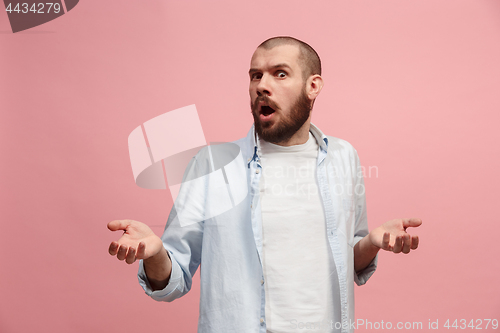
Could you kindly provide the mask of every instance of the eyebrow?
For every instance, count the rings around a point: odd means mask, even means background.
[[[280,63],[280,64],[275,65],[271,67],[271,69],[282,68],[289,68],[287,69],[291,70],[291,68],[288,64],[284,63]],[[259,69],[251,68],[249,71],[249,75],[253,74],[253,73],[261,71]]]

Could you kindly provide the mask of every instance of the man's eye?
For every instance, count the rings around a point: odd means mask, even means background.
[[[256,80],[261,79],[262,75],[261,73],[254,73],[253,75],[252,73],[251,79],[253,80],[258,79]]]
[[[280,72],[277,72],[277,76],[280,78],[285,78],[287,76],[286,72],[282,71],[278,71]]]

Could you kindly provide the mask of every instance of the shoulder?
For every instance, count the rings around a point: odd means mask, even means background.
[[[255,152],[255,142],[253,125],[246,136],[237,140],[232,142],[234,144],[238,146],[241,152],[244,159],[247,160],[248,158],[252,158]]]
[[[346,153],[350,155],[357,155],[357,152],[355,148],[348,141],[338,138],[330,136],[326,136],[326,137],[328,141],[328,152],[331,153]]]
[[[357,155],[356,151],[350,143],[345,140],[335,137],[324,134],[317,126],[311,123],[310,126],[310,130],[315,137],[322,148],[327,150],[329,155],[340,155],[338,154],[345,155],[345,154],[352,155]],[[327,145],[325,148],[324,142],[319,142],[320,140],[325,141]]]
[[[327,159],[329,163],[333,163],[334,166],[339,167],[350,169],[354,169],[358,168],[360,164],[360,160],[357,152],[353,145],[347,141],[342,139],[330,136],[326,136],[328,143],[327,155]]]

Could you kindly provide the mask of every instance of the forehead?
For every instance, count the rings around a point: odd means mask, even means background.
[[[300,50],[298,46],[294,45],[280,45],[274,47],[270,49],[266,49],[261,47],[257,48],[252,57],[250,67],[255,69],[260,68],[272,67],[278,64],[286,64],[292,68],[299,68],[299,62]]]

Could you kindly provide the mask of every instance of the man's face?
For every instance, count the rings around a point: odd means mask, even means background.
[[[249,94],[250,93],[252,113],[258,136],[268,142],[277,143],[286,142],[300,129],[310,117],[311,101],[307,96],[299,59],[300,52],[298,47],[293,45],[281,45],[268,50],[259,47],[255,52],[251,61]]]

